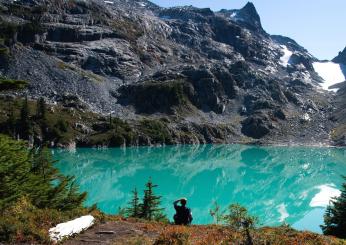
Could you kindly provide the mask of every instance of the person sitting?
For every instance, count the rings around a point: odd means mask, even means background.
[[[176,213],[173,218],[176,225],[187,225],[191,224],[192,220],[193,220],[192,215],[190,208],[186,207],[187,200],[186,198],[182,198],[175,201],[174,202],[174,207],[176,211]],[[178,205],[179,201],[181,205]]]

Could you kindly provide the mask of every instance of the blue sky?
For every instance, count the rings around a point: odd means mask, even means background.
[[[315,56],[320,59],[331,59],[346,47],[346,0],[252,0],[261,18],[262,24],[265,30],[271,34],[281,34],[292,38],[307,49]],[[209,7],[214,10],[218,10],[223,8],[228,9],[237,9],[243,7],[247,2],[247,0],[169,0],[150,0],[163,7],[187,5],[193,5],[199,7]]]

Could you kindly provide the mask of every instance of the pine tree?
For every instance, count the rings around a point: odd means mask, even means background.
[[[31,167],[30,163],[30,159],[26,149],[26,146],[24,142],[11,140],[10,138],[6,136],[0,135],[0,201],[0,210],[6,207],[10,204],[15,201],[21,196],[25,194],[24,190],[27,185],[27,177]]]
[[[86,198],[86,193],[79,194],[78,189],[74,181],[74,177],[61,175],[57,169],[53,167],[54,162],[48,147],[41,147],[43,148],[34,149],[32,153],[32,167],[31,172],[34,174],[31,178],[28,193],[31,193],[33,204],[38,207],[43,208],[47,207],[54,208],[61,210],[70,210],[80,206]],[[51,184],[55,182],[54,186]]]
[[[137,188],[135,188],[132,192],[133,195],[131,201],[127,204],[129,204],[129,206],[126,210],[126,214],[128,217],[139,218],[141,217],[140,206],[140,202],[139,200]]]
[[[81,207],[82,204],[86,197],[86,193],[79,193],[73,177],[61,175],[57,169],[53,167],[53,162],[49,149],[47,148],[34,149],[29,152],[26,143],[21,141],[16,141],[6,136],[0,135],[0,197],[0,211],[12,205],[19,197],[26,196],[37,208],[51,208],[61,210],[70,210]]]
[[[346,181],[342,186],[341,195],[337,198],[333,198],[335,199],[331,201],[331,203],[327,208],[326,212],[324,216],[324,223],[326,224],[321,226],[321,227],[325,235],[333,235],[340,238],[346,238]],[[346,176],[342,177],[346,180]]]
[[[141,217],[148,220],[155,220],[162,219],[166,216],[161,212],[165,209],[161,208],[160,209],[161,200],[161,196],[156,196],[154,193],[153,189],[159,186],[154,184],[153,185],[151,177],[146,184],[146,188],[144,191],[143,203],[141,205]]]
[[[39,119],[45,119],[46,117],[46,103],[43,97],[41,97],[37,102],[36,113],[36,117]]]
[[[31,134],[31,128],[30,113],[29,109],[28,100],[29,99],[25,98],[20,113],[20,127],[19,131],[21,138],[27,140]]]
[[[15,119],[13,106],[9,106],[9,113],[8,118],[6,123],[8,131],[7,133],[11,136],[13,137],[11,138],[15,138],[16,132],[16,119]]]

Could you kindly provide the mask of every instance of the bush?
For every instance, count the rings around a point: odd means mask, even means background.
[[[172,227],[167,229],[163,231],[154,243],[154,245],[186,245],[190,244],[189,242],[190,234],[186,229],[185,227],[181,227],[175,226],[177,227]]]
[[[231,204],[228,208],[228,214],[224,215],[224,220],[226,224],[235,230],[241,230],[255,227],[255,226],[257,222],[257,218],[253,216],[249,215],[247,209],[238,204]]]

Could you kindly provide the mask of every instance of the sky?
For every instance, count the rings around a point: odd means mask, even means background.
[[[322,60],[326,59],[330,60],[346,47],[346,0],[252,0],[261,18],[263,28],[270,34],[279,34],[292,38],[305,48],[316,57]],[[160,6],[167,7],[173,6],[192,5],[198,7],[208,7],[215,11],[222,9],[238,9],[243,7],[249,1],[245,0],[150,0]]]

